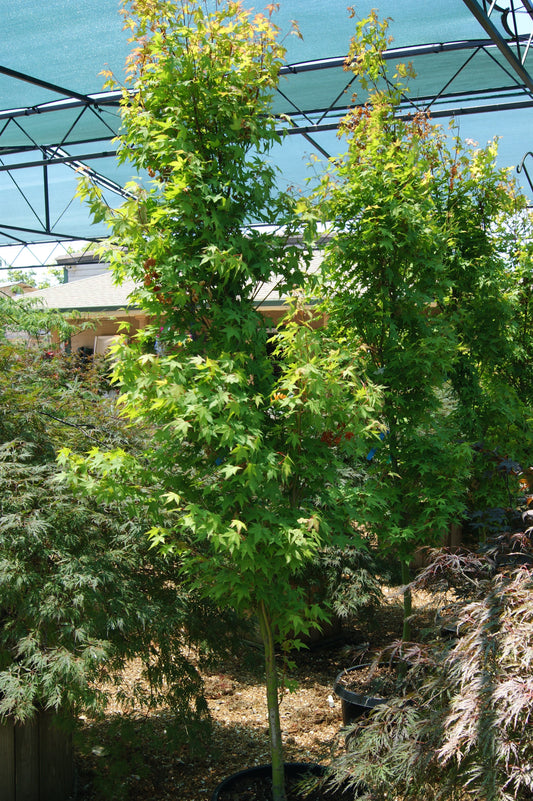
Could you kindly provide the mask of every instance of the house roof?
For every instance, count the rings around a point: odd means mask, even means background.
[[[138,304],[134,303],[130,298],[136,287],[134,281],[128,280],[119,285],[114,282],[114,278],[111,270],[100,274],[76,281],[60,284],[44,289],[38,290],[32,293],[32,297],[40,300],[44,306],[62,311],[100,311],[138,308]]]
[[[126,280],[121,284],[116,284],[112,271],[108,270],[101,274],[35,291],[31,296],[38,299],[48,308],[56,309],[60,311],[78,311],[89,312],[108,311],[121,309],[132,310],[141,308],[131,297],[138,285],[132,280]],[[277,280],[262,284],[257,290],[254,296],[256,307],[263,308],[283,307],[284,303],[284,298],[277,288]],[[313,257],[310,267],[311,272],[317,270],[322,257],[318,251]]]
[[[31,293],[35,287],[22,281],[17,282],[13,282],[1,285],[0,288],[0,293],[12,297],[17,295]]]

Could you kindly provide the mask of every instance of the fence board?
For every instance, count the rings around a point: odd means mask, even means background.
[[[39,725],[37,716],[22,725],[15,725],[15,775],[16,801],[39,801]]]
[[[73,755],[71,737],[67,732],[53,725],[54,716],[49,713],[40,712],[34,719],[20,726],[9,722],[0,725],[0,801],[67,801],[72,795],[74,778]]]
[[[39,801],[63,801],[68,798],[72,791],[74,774],[73,769],[73,757],[71,737],[67,732],[54,725],[54,716],[48,713],[41,713],[39,720],[40,764],[40,792]]]
[[[0,801],[15,801],[15,762],[14,727],[13,723],[4,723],[0,725]]]

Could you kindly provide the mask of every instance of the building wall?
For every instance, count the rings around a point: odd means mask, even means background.
[[[125,321],[129,322],[130,326],[129,334],[132,335],[147,325],[147,316],[139,312],[134,314],[119,313],[115,316],[103,317],[97,317],[93,315],[77,319],[75,323],[84,322],[90,322],[92,326],[72,336],[70,346],[73,353],[81,347],[89,348],[94,352],[104,352],[114,342],[110,338],[118,335],[120,324]]]
[[[104,273],[108,270],[109,265],[105,263],[95,262],[90,263],[83,263],[68,265],[63,265],[65,280],[65,282],[69,283]]]

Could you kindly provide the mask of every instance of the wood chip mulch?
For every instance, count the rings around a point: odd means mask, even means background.
[[[209,801],[214,788],[226,777],[246,768],[270,762],[265,694],[263,685],[256,676],[243,672],[237,659],[224,667],[224,671],[204,675],[206,696],[213,721],[213,737],[207,749],[183,748],[174,751],[168,749],[165,737],[167,720],[164,713],[145,715],[141,709],[128,719],[127,735],[117,733],[118,712],[111,710],[104,722],[84,721],[81,730],[81,740],[85,745],[77,752],[77,785],[73,801]],[[285,690],[280,706],[286,761],[329,764],[333,755],[344,748],[340,699],[333,694],[333,684],[337,674],[355,660],[368,632],[345,630],[343,638],[324,643],[295,655],[295,668],[290,678],[296,680],[297,688],[292,692]],[[373,629],[371,646],[380,645],[388,637],[397,637],[401,628],[401,611],[398,597],[393,595],[380,614],[381,619]]]

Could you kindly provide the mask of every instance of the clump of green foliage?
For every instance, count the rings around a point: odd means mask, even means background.
[[[25,342],[4,342],[0,344],[0,392],[3,406],[0,418],[0,684],[0,715],[24,722],[40,708],[53,709],[70,718],[78,711],[97,713],[108,704],[110,687],[120,684],[124,665],[134,657],[143,665],[139,680],[118,694],[125,707],[140,703],[146,706],[164,705],[176,714],[176,734],[185,737],[184,724],[206,734],[208,719],[200,675],[183,653],[193,642],[201,652],[220,642],[220,632],[232,630],[213,609],[175,584],[176,565],[150,548],[144,535],[146,524],[145,510],[119,499],[103,505],[60,482],[56,455],[61,446],[84,450],[97,442],[139,453],[147,431],[128,432],[116,412],[113,399],[105,391],[107,365],[80,365],[63,353]],[[30,312],[9,301],[9,308],[20,330]],[[57,322],[56,317],[33,319],[33,325],[42,331],[44,323]]]
[[[473,480],[473,444],[485,438],[489,448],[497,436],[505,437],[510,426],[526,428],[528,398],[519,394],[518,385],[503,365],[521,349],[522,333],[513,330],[516,307],[525,301],[524,272],[515,271],[503,254],[499,226],[524,206],[505,170],[496,167],[496,145],[480,149],[457,140],[451,142],[422,112],[407,118],[399,112],[410,68],[398,64],[394,75],[389,74],[382,54],[388,43],[387,26],[375,13],[359,24],[347,61],[368,96],[368,101],[348,114],[340,127],[349,147],[346,154],[334,160],[316,195],[317,212],[328,228],[320,296],[325,299],[324,309],[334,331],[365,345],[365,365],[369,377],[383,386],[382,441],[371,454],[365,488],[375,507],[369,523],[382,548],[401,560],[405,585],[409,582],[408,566],[417,546],[444,541],[451,523],[460,520],[469,502],[482,501]],[[406,595],[406,624],[411,607]]]
[[[469,420],[477,423],[470,430],[473,439],[475,456],[473,475],[470,483],[468,505],[471,516],[483,517],[486,509],[512,510],[526,485],[531,484],[532,468],[532,419],[533,335],[531,308],[533,288],[533,242],[532,215],[530,209],[523,208],[512,215],[502,216],[493,227],[491,234],[504,266],[498,290],[510,309],[504,320],[503,336],[505,343],[504,356],[492,359],[482,372],[483,361],[478,358],[475,373],[477,380],[471,383],[468,398]],[[473,388],[480,382],[486,390],[484,396]],[[469,378],[465,372],[463,392],[468,393]]]
[[[348,544],[341,547],[327,547],[320,550],[316,557],[304,571],[302,579],[309,589],[310,598],[314,597],[330,610],[340,622],[348,621],[352,625],[361,619],[370,620],[383,601],[382,584],[383,576],[387,574],[385,566],[381,564],[367,543],[356,545]]]
[[[55,331],[61,339],[67,339],[73,329],[64,317],[58,312],[44,308],[30,296],[22,297],[16,302],[9,296],[0,291],[0,312],[3,325],[0,331],[0,341],[4,343],[10,339],[23,338],[38,342],[49,342],[51,329]]]

